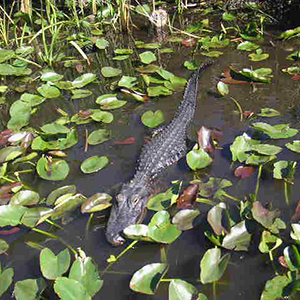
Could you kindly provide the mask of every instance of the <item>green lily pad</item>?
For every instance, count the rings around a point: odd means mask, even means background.
[[[282,151],[282,148],[277,146],[266,144],[260,144],[256,145],[251,145],[251,150],[252,150],[264,155],[276,155]]]
[[[224,52],[218,51],[214,50],[216,51],[203,52],[199,52],[203,55],[209,57],[216,57],[216,58],[224,54],[222,53]]]
[[[97,267],[93,262],[92,258],[90,257],[86,257],[84,253],[83,252],[83,257],[79,256],[76,259],[72,265],[70,270],[69,277],[71,279],[75,280],[83,285],[89,296],[92,297],[100,290],[103,284],[103,280],[100,280],[99,277],[100,275]]]
[[[0,254],[2,254],[6,252],[9,248],[9,244],[5,241],[6,240],[0,239]],[[1,291],[1,287],[0,289]]]
[[[203,285],[204,284],[214,282],[219,280],[223,275],[227,267],[230,258],[230,254],[229,253],[225,254],[221,259],[221,250],[218,248],[214,248],[206,251],[201,261],[201,265],[200,279]]]
[[[19,146],[11,146],[4,148],[0,150],[0,163],[7,161],[13,160],[17,157],[23,154],[24,150]]]
[[[220,236],[224,233],[226,233],[230,232],[230,224],[229,215],[227,211],[226,204],[222,202],[217,205],[211,208],[207,214],[207,220],[216,235]]]
[[[92,91],[84,89],[75,89],[71,90],[72,95],[73,94],[71,98],[74,99],[80,99],[88,97],[92,95],[93,93]]]
[[[74,88],[72,82],[70,81],[56,81],[58,82],[54,82],[54,84],[57,88],[66,90],[70,90]]]
[[[56,134],[63,133],[67,133],[71,130],[69,128],[63,125],[58,124],[54,123],[50,123],[43,126],[41,128],[42,131],[48,134]]]
[[[100,156],[102,157],[96,156],[92,156],[83,161],[82,165],[81,163],[81,168],[82,172],[88,174],[96,172],[102,169],[107,165],[109,161],[107,157],[105,156]]]
[[[157,59],[154,53],[150,51],[146,51],[140,54],[139,55],[141,61],[145,64],[149,64],[157,60]]]
[[[168,96],[166,95],[171,95],[172,93],[173,92],[169,89],[163,86],[156,86],[152,87],[148,87],[147,90],[147,94],[151,97],[156,97],[161,95]]]
[[[172,223],[177,226],[177,228],[181,231],[189,230],[190,229],[194,228],[193,222],[200,214],[200,212],[198,210],[194,209],[183,209],[185,210],[181,210],[175,214],[175,215],[172,219]]]
[[[279,238],[271,233],[271,232],[264,230],[261,235],[261,240],[259,244],[259,248],[260,252],[265,253],[270,253],[277,248],[283,243],[282,239]]]
[[[149,235],[149,229],[147,225],[141,224],[137,224],[135,225],[131,225],[125,228],[123,231],[126,237],[134,240],[151,242],[155,242]]]
[[[115,109],[119,108],[123,106],[128,102],[126,101],[125,101],[117,99],[117,94],[106,94],[97,98],[96,101],[97,104],[100,104],[101,109],[106,110]]]
[[[54,211],[54,210],[48,207],[44,207],[38,206],[40,207],[36,207],[28,208],[27,210],[24,214],[21,220],[21,223],[26,226],[29,227],[34,227],[41,223],[46,219],[51,216],[51,215]]]
[[[102,39],[98,39],[96,42],[96,46],[100,49],[104,49],[108,47],[109,46],[109,42],[105,39],[101,38]]]
[[[190,61],[186,61],[185,60],[184,65],[188,70],[197,70],[199,67],[197,63],[195,62]]]
[[[181,231],[177,229],[176,225],[171,224],[170,220],[170,216],[168,212],[166,211],[160,211],[155,214],[152,218],[148,226],[149,232],[149,237],[156,241],[157,242],[168,244],[172,243],[172,242],[178,238],[181,233]]]
[[[8,268],[2,271],[1,264],[0,267],[0,297],[2,296],[9,287],[11,284],[13,280],[14,272],[13,268]]]
[[[102,67],[101,70],[102,75],[105,77],[114,77],[120,75],[122,72],[122,70],[111,67]]]
[[[12,205],[19,205],[28,206],[37,204],[40,200],[40,197],[38,193],[30,190],[22,190],[17,193],[11,198],[10,203]]]
[[[155,72],[160,75],[160,76],[166,80],[170,80],[173,76],[174,78],[174,74],[168,71],[163,69],[160,69]]]
[[[114,117],[110,112],[101,111],[100,109],[93,109],[93,114],[89,117],[92,117],[90,118],[97,122],[110,123],[113,121]]]
[[[147,43],[143,44],[137,45],[137,48],[152,49],[157,49],[162,45],[159,43]]]
[[[159,125],[164,122],[164,116],[162,111],[160,110],[158,110],[153,113],[152,111],[148,111],[143,114],[141,118],[143,124],[148,127],[153,128]]]
[[[276,276],[272,279],[267,281],[264,288],[264,291],[262,292],[260,300],[273,300],[282,299],[284,298],[283,293],[283,291],[284,287],[288,285],[292,280],[293,279],[291,279],[285,275],[280,275],[282,276],[277,275],[279,276]]]
[[[134,274],[130,282],[130,287],[133,291],[145,294],[153,295],[155,292],[161,280],[164,276],[166,273],[168,269],[168,264],[162,263],[154,263],[145,266],[136,272]]]
[[[116,54],[125,55],[129,55],[134,53],[133,50],[134,49],[128,48],[125,48],[121,49],[115,49],[114,52]]]
[[[88,294],[85,288],[81,283],[76,280],[67,278],[68,277],[59,277],[55,279],[54,287],[54,291],[59,295],[60,299],[74,299],[91,300],[91,298]]]
[[[75,194],[76,192],[76,186],[74,185],[67,185],[58,188],[52,191],[48,196],[46,200],[47,205],[53,205],[57,199],[61,196],[65,194]]]
[[[28,209],[22,206],[12,205],[1,205],[0,208],[0,226],[2,227],[10,225],[11,226],[15,226],[19,224],[22,216],[26,211]]]
[[[290,150],[295,152],[300,153],[300,142],[299,140],[295,140],[291,143],[288,143],[284,145]]]
[[[158,211],[166,210],[168,208],[173,204],[176,203],[181,184],[177,184],[179,185],[175,185],[167,190],[166,192],[160,193],[157,194],[150,198],[147,204],[147,208],[151,210]]]
[[[71,257],[68,249],[66,249],[62,251],[57,255],[55,255],[49,248],[45,248],[41,251],[40,256],[40,265],[41,271],[44,277],[51,280],[55,279],[60,276],[64,274],[68,269],[70,265],[71,259]]]
[[[43,81],[49,81],[53,82],[61,80],[63,77],[63,75],[58,74],[54,71],[48,70],[42,74],[41,79]]]
[[[16,282],[14,289],[14,292],[16,299],[22,299],[33,300],[38,299],[42,296],[41,295],[46,287],[46,284],[43,278],[39,278],[35,279],[28,279]]]
[[[255,220],[265,227],[268,228],[272,226],[276,218],[280,215],[280,211],[279,210],[275,210],[271,211],[263,207],[261,203],[259,201],[255,201],[251,210],[253,217]]]
[[[11,65],[7,64],[0,64],[0,75],[7,76],[27,76],[31,74],[32,72],[32,70],[28,68],[24,67],[15,67]]]
[[[84,213],[90,213],[94,212],[101,211],[111,206],[112,204],[111,202],[112,198],[111,196],[105,193],[97,193],[85,200],[81,207],[81,212]]]
[[[237,46],[238,51],[239,50],[248,51],[252,51],[258,49],[259,47],[260,46],[255,44],[255,43],[247,41],[245,41],[241,43]]]
[[[37,91],[45,98],[56,98],[60,96],[61,94],[60,90],[56,87],[48,84],[44,84],[37,88]]]
[[[187,300],[196,299],[196,294],[197,296],[198,292],[196,288],[191,284],[190,284],[185,281],[178,279],[173,279],[170,284],[169,287],[169,300],[183,300],[183,299]],[[198,298],[197,298],[197,299],[202,300]]]
[[[63,160],[53,158],[51,162],[48,161],[46,157],[43,156],[38,160],[36,168],[38,173],[40,177],[46,180],[50,180],[57,181],[64,180],[67,176],[69,172],[69,167],[67,162]]]
[[[161,69],[160,67],[152,64],[147,64],[149,65],[138,67],[136,69],[137,71],[143,73],[154,73]]]
[[[73,86],[73,88],[81,88],[96,80],[97,78],[97,76],[95,74],[91,73],[87,73],[80,76],[73,80],[72,84]]]
[[[274,164],[273,177],[277,179],[294,179],[295,170],[297,163],[298,162],[292,161],[287,161],[281,160],[275,163]]]
[[[260,48],[256,50],[256,53],[252,53],[248,55],[251,60],[254,61],[261,61],[266,59],[270,56],[269,55],[268,53],[262,53],[262,48],[261,50]]]
[[[279,116],[280,114],[277,110],[270,108],[265,108],[261,109],[261,112],[256,115],[258,115],[264,117],[272,117]]]
[[[90,145],[96,145],[104,142],[110,139],[111,133],[109,130],[105,129],[98,129],[100,130],[96,130],[89,134],[88,138],[87,140]]]
[[[123,87],[127,87],[125,88],[132,89],[137,83],[137,77],[124,76],[123,75],[118,83],[118,86]]]
[[[119,55],[112,58],[114,60],[118,60],[119,61],[128,59],[130,56],[128,55]]]
[[[196,145],[191,151],[187,153],[186,157],[188,166],[193,170],[201,169],[206,167],[210,165],[211,164],[213,160],[209,155],[207,152],[202,149],[197,149],[198,146]]]
[[[20,100],[24,102],[28,103],[28,105],[32,107],[35,106],[36,106],[44,102],[45,100],[45,98],[38,95],[36,95],[28,93],[25,93],[21,95]]]

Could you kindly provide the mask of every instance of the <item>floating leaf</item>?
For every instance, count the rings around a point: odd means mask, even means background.
[[[19,300],[23,299],[32,300],[38,299],[42,296],[41,295],[46,287],[46,284],[43,278],[40,278],[36,279],[28,279],[16,282],[14,289],[15,298]]]
[[[136,70],[142,73],[154,73],[158,71],[159,69],[160,71],[160,67],[155,65],[149,64],[150,65],[143,66],[136,68]]]
[[[105,156],[100,156],[102,157],[97,156],[93,156],[88,158],[81,164],[81,168],[82,172],[87,174],[96,172],[100,170],[105,167],[108,163],[109,161],[107,157]]]
[[[266,144],[261,144],[257,145],[251,145],[251,150],[252,150],[264,155],[276,155],[282,151],[282,148],[277,146]]]
[[[64,180],[67,176],[69,172],[69,167],[66,161],[54,158],[50,163],[47,158],[43,156],[38,160],[36,168],[38,173],[41,178],[48,180],[53,180],[55,181]]]
[[[100,49],[102,50],[103,49],[107,48],[109,46],[109,42],[105,39],[101,38],[102,39],[98,39],[96,42],[96,46]]]
[[[227,267],[230,258],[230,254],[229,253],[225,254],[221,259],[221,250],[218,248],[214,248],[206,251],[201,261],[201,265],[200,279],[203,285],[204,284],[214,282],[219,280],[223,275]]]
[[[85,200],[81,207],[81,212],[84,213],[90,213],[94,212],[101,211],[111,206],[112,204],[111,202],[112,198],[111,196],[105,193],[97,193]]]
[[[41,251],[40,256],[40,263],[41,271],[44,277],[51,280],[55,279],[60,276],[64,274],[68,269],[70,265],[71,257],[68,249],[66,249],[62,251],[57,255],[55,255],[49,248],[45,248]]]
[[[295,140],[291,143],[288,143],[284,145],[290,150],[295,152],[300,153],[300,142],[299,140]]]
[[[224,52],[218,51],[211,51],[207,52],[200,52],[202,55],[210,57],[216,57],[216,58],[224,54],[222,53]]]
[[[54,284],[54,291],[59,295],[60,299],[66,299],[66,300],[70,299],[91,300],[91,298],[88,294],[85,288],[81,283],[76,280],[65,277],[57,277]]]
[[[44,84],[37,88],[37,91],[45,98],[55,98],[60,97],[61,93],[60,90],[56,87],[48,84]]]
[[[245,42],[240,43],[237,47],[238,50],[251,51],[255,50],[259,48],[259,46],[252,42],[247,41],[243,41]]]
[[[279,210],[275,210],[271,211],[263,207],[261,203],[259,201],[255,201],[251,210],[252,214],[254,219],[265,227],[268,228],[272,226],[274,222],[275,219],[280,215],[280,211]]]
[[[87,140],[90,145],[96,145],[104,142],[110,139],[111,132],[109,130],[105,129],[98,129],[100,130],[96,130],[89,134]]]
[[[0,226],[2,227],[10,225],[11,226],[15,226],[19,224],[22,217],[25,212],[28,209],[22,206],[10,205],[1,205],[0,208]]]
[[[15,67],[9,64],[0,64],[0,75],[7,76],[23,76],[30,75],[32,72],[32,70],[28,68],[22,67]]]
[[[216,205],[212,208],[211,208],[207,214],[207,220],[216,235],[220,235],[224,233],[228,234],[230,231],[230,224],[229,215],[227,211],[226,204],[222,202],[217,205]]]
[[[11,198],[10,203],[12,205],[19,205],[28,206],[37,204],[40,200],[40,198],[39,194],[33,191],[29,190],[22,190],[17,193]]]
[[[289,124],[278,124],[273,126],[269,124],[261,122],[256,122],[258,123],[252,123],[251,126],[263,132],[269,136],[269,137],[274,139],[289,138],[295,136],[298,132],[298,130],[289,127]]]
[[[164,116],[162,111],[160,110],[158,110],[153,113],[152,111],[148,111],[143,114],[141,118],[142,121],[144,125],[148,127],[153,128],[161,124],[164,120]]]
[[[256,53],[252,53],[248,55],[251,60],[254,61],[261,61],[267,59],[269,56],[270,55],[266,53],[262,53],[262,48],[261,50],[260,48],[256,50]]]
[[[1,239],[0,240],[0,254],[2,254],[6,252],[9,248],[9,246],[7,242],[5,240]],[[0,293],[1,296],[1,291]],[[1,290],[1,287],[0,289]]]
[[[16,147],[11,146],[9,147],[7,147],[0,150],[0,163],[7,161],[13,160],[14,159],[19,156],[23,154],[24,150],[19,146],[14,146]]]
[[[44,207],[38,206],[40,207],[35,207],[27,209],[21,220],[21,223],[26,226],[29,227],[34,227],[41,223],[51,215],[54,211],[54,210],[48,207]]]
[[[72,93],[73,94],[71,98],[72,99],[79,99],[88,97],[92,95],[93,94],[92,91],[83,89],[75,89],[71,90]]]
[[[197,144],[191,151],[187,153],[186,157],[187,161],[187,163],[192,170],[195,170],[207,167],[208,166],[212,163],[213,160],[212,159],[207,152],[206,152],[202,149],[197,149]]]
[[[31,107],[36,106],[44,102],[45,100],[45,98],[38,95],[27,93],[23,93],[20,98],[21,101],[28,103]]]
[[[259,116],[266,117],[272,117],[279,116],[280,114],[277,110],[270,108],[263,108],[260,113],[258,113]]]
[[[93,114],[89,117],[92,117],[90,118],[97,122],[110,123],[112,122],[114,118],[112,114],[109,112],[107,112],[99,110],[93,109]]]
[[[240,166],[235,169],[234,173],[236,177],[241,177],[241,179],[243,179],[247,178],[251,176],[254,170],[254,167],[250,166]]]
[[[175,214],[175,215],[172,219],[172,223],[177,226],[178,229],[182,231],[187,230],[194,228],[193,223],[193,222],[200,214],[201,213],[197,210],[191,209],[183,209],[185,210],[181,210]]]
[[[14,272],[13,268],[8,268],[2,271],[1,264],[0,266],[0,296],[2,296],[7,289],[8,289],[11,284],[13,280]]]
[[[105,77],[114,77],[119,75],[123,72],[119,69],[118,69],[111,67],[102,67],[101,70],[102,75]]]
[[[57,199],[61,196],[65,194],[75,194],[76,192],[76,186],[74,185],[67,185],[58,188],[52,191],[48,196],[46,201],[47,205],[53,205]]]
[[[124,76],[123,75],[118,83],[118,86],[123,87],[125,87],[129,89],[133,88],[137,83],[136,80],[137,82],[137,77]]]
[[[259,247],[260,252],[265,253],[270,253],[281,245],[283,241],[279,238],[272,234],[271,232],[264,230],[261,235],[261,239],[258,249]]]
[[[124,54],[128,55],[126,54],[131,54],[135,53],[133,51],[133,49],[128,48],[125,48],[121,49],[115,49],[114,52],[115,54],[119,54],[126,55]]]
[[[195,298],[198,293],[197,289],[192,285],[188,283],[185,281],[178,279],[174,279],[170,282],[169,289],[169,300],[184,300],[182,299],[189,300],[196,299],[196,298]],[[202,300],[201,299],[197,299]]]
[[[156,97],[162,95],[166,96],[167,95],[171,95],[172,93],[173,92],[169,89],[163,86],[155,86],[153,87],[148,87],[147,89],[147,93],[149,96],[150,97]]]
[[[166,273],[168,269],[168,265],[164,263],[154,263],[145,266],[139,270],[135,272],[130,282],[130,287],[133,291],[145,294],[148,294],[153,295],[155,292],[159,284],[161,279],[163,278]]]
[[[141,241],[155,242],[149,235],[149,230],[147,225],[142,224],[139,224],[135,225],[131,225],[125,228],[123,231],[126,237],[136,240]]]
[[[292,161],[287,161],[281,160],[275,163],[274,162],[274,167],[273,174],[274,178],[279,179],[294,179],[295,170],[297,163],[298,162]]]
[[[98,78],[97,77],[95,74],[91,73],[87,73],[80,76],[73,80],[72,84],[73,86],[73,88],[81,88],[94,81]]]
[[[101,288],[103,284],[103,280],[99,280],[99,272],[91,257],[86,257],[84,253],[81,256],[77,257],[73,264],[72,265],[70,270],[69,277],[71,279],[73,279],[82,284],[89,295],[91,297],[93,297]],[[82,249],[81,252],[83,252]]]
[[[118,100],[116,96],[118,94],[106,94],[97,98],[96,101],[97,104],[100,104],[102,110],[107,110],[119,108],[123,106],[128,102],[126,101]]]
[[[58,74],[54,71],[48,70],[46,71],[42,74],[41,79],[43,81],[49,81],[53,82],[61,80],[63,77],[63,75]]]
[[[137,48],[154,49],[156,49],[160,47],[162,45],[159,43],[147,43],[145,44],[137,45]]]
[[[139,55],[141,61],[146,64],[149,64],[157,60],[157,59],[153,52],[149,51],[146,51],[140,54]]]
[[[168,212],[166,211],[160,211],[155,214],[152,218],[148,226],[149,231],[149,235],[154,241],[167,244],[171,243],[178,238],[181,233],[181,231],[177,229],[177,227],[170,222],[170,216]]]
[[[63,125],[62,125],[55,123],[49,123],[51,124],[47,124],[41,127],[41,130],[48,134],[68,133],[70,130],[69,128]]]
[[[10,50],[0,49],[0,63],[1,63],[10,59],[14,57],[15,55],[14,51],[12,50]]]

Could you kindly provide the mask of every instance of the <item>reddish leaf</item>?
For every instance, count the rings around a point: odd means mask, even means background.
[[[181,210],[184,209],[188,209],[193,208],[194,203],[197,197],[198,192],[199,188],[199,185],[194,184],[185,189],[183,193],[179,198],[177,201],[177,208]]]
[[[9,137],[15,132],[12,130],[7,129],[5,130],[4,131],[0,133],[0,145],[6,145],[8,142]]]
[[[186,47],[193,47],[195,44],[195,39],[193,38],[187,38],[183,40],[182,40],[181,44]]]
[[[240,166],[236,168],[234,173],[236,177],[241,177],[241,179],[244,179],[252,175],[253,171],[254,171],[254,167],[250,166],[246,167],[247,166]]]
[[[296,74],[292,76],[292,80],[300,80],[300,74]]]
[[[249,83],[249,82],[241,80],[237,80],[233,79],[230,73],[230,70],[225,70],[224,73],[224,77],[226,78],[222,79],[221,80],[221,81],[227,84],[245,84]]]
[[[84,69],[83,65],[79,64],[80,65],[76,65],[76,69],[78,73],[83,73],[84,71]]]
[[[285,260],[284,256],[280,256],[278,259],[278,261],[283,267],[288,268],[288,266]]]
[[[293,216],[291,217],[291,221],[294,222],[298,222],[300,219],[300,198],[299,198],[297,206],[295,210],[295,212]]]
[[[135,139],[134,137],[130,137],[128,138],[127,138],[123,141],[115,141],[114,144],[117,145],[123,145],[134,144],[135,140]]]
[[[243,114],[244,118],[247,119],[251,118],[255,113],[255,111],[244,111]]]
[[[0,235],[10,235],[20,231],[20,229],[21,228],[15,227],[9,230],[2,230],[0,231]]]

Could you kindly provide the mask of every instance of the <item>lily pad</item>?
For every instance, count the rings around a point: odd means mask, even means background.
[[[17,193],[11,198],[10,203],[12,205],[19,205],[28,206],[37,204],[40,200],[40,197],[38,193],[30,190],[22,190]]]
[[[58,74],[54,71],[48,70],[46,71],[42,74],[41,79],[43,81],[49,81],[53,82],[61,80],[63,77],[63,75]]]
[[[145,266],[136,272],[134,274],[130,282],[130,287],[133,291],[145,294],[153,295],[155,292],[161,280],[164,276],[166,273],[168,269],[168,265],[164,263],[154,263]]]
[[[27,93],[23,93],[20,98],[21,101],[28,103],[29,106],[31,107],[36,106],[44,102],[45,100],[45,98],[41,96],[33,94]]]
[[[212,159],[207,152],[202,149],[198,149],[198,147],[197,145],[186,155],[187,163],[192,170],[195,170],[204,168],[208,166],[212,163],[213,160]]]
[[[168,96],[166,95],[171,95],[172,93],[173,92],[169,89],[163,86],[156,86],[152,87],[148,87],[147,90],[147,94],[151,97],[156,97],[161,95]]]
[[[0,226],[2,227],[10,225],[11,226],[15,226],[19,224],[22,216],[26,211],[28,209],[22,206],[10,205],[1,205],[0,208]]]
[[[237,48],[238,50],[251,51],[255,50],[259,48],[259,45],[257,45],[254,43],[249,41],[245,41],[241,43],[237,46]]]
[[[4,62],[14,57],[15,55],[14,51],[12,50],[8,50],[0,49],[0,63]]]
[[[65,277],[59,277],[55,279],[54,287],[54,291],[59,295],[60,299],[75,299],[90,300],[91,298],[88,294],[85,288],[81,283],[76,280]]]
[[[219,92],[222,96],[229,94],[229,90],[228,85],[224,83],[221,81],[219,81],[217,85],[217,88]]]
[[[264,53],[263,54],[262,49],[261,50],[260,48],[256,50],[256,53],[253,53],[249,54],[249,58],[253,61],[261,61],[266,59],[270,56],[269,55],[268,53]]]
[[[81,212],[84,213],[90,213],[94,212],[101,211],[111,206],[112,204],[111,202],[112,198],[111,196],[105,193],[97,193],[85,200],[81,207]]]
[[[164,122],[164,116],[162,111],[160,110],[158,110],[153,113],[152,111],[148,111],[143,114],[141,118],[143,124],[148,127],[153,128],[159,125]]]
[[[149,229],[147,225],[141,224],[137,224],[135,225],[131,225],[125,228],[123,231],[126,237],[127,237],[134,240],[151,242],[155,242],[149,235]]]
[[[137,82],[137,77],[126,76],[122,76],[119,82],[118,81],[118,86],[123,87],[125,87],[129,89],[133,88],[137,83],[136,80]]]
[[[101,70],[102,75],[105,77],[114,77],[119,75],[123,72],[119,69],[118,69],[111,67],[102,67]]]
[[[0,254],[2,254],[6,252],[9,248],[9,244],[5,241],[6,240],[0,239]],[[1,287],[0,289],[1,291]],[[0,294],[1,296],[1,292]]]
[[[182,299],[189,300],[196,299],[196,298],[195,298],[198,293],[197,289],[191,284],[187,283],[187,282],[180,279],[173,279],[170,284],[169,287],[169,300],[184,300]],[[197,299],[202,300],[201,299]]]
[[[69,172],[69,167],[66,161],[58,159],[53,158],[51,162],[45,157],[43,156],[38,160],[36,168],[38,173],[40,177],[46,180],[50,180],[57,181],[64,180],[67,176]]]
[[[150,51],[146,51],[140,54],[139,55],[141,61],[146,64],[149,64],[157,60],[157,59],[154,53]]]
[[[7,161],[13,160],[14,159],[19,156],[23,154],[24,150],[19,146],[10,146],[5,148],[4,148],[0,150],[0,163]]]
[[[290,150],[295,152],[300,153],[300,142],[299,140],[295,140],[291,143],[288,143],[284,145]]]
[[[54,123],[50,123],[43,126],[41,128],[42,131],[48,134],[56,134],[63,133],[67,133],[71,130],[69,128],[63,125],[58,124]]]
[[[95,74],[91,73],[87,73],[80,76],[73,80],[72,84],[73,86],[73,88],[81,88],[96,80],[97,78],[97,76]]]
[[[80,99],[88,97],[92,95],[93,93],[92,91],[84,89],[75,89],[71,90],[72,93],[73,94],[71,98],[72,99]]]
[[[13,268],[8,268],[2,271],[1,264],[0,266],[0,298],[4,293],[7,290],[11,284],[13,280],[14,272]]]
[[[56,98],[60,96],[61,94],[60,90],[56,87],[48,84],[44,84],[37,88],[37,91],[45,98]]]
[[[280,114],[277,110],[270,108],[262,108],[260,113],[258,113],[259,116],[266,117],[272,117],[279,116]]]
[[[58,188],[52,191],[48,196],[46,200],[47,205],[53,205],[57,199],[61,196],[65,194],[75,194],[76,192],[76,186],[74,185],[67,185]]]
[[[40,256],[40,265],[43,276],[48,279],[52,280],[64,274],[68,269],[70,265],[71,259],[71,257],[68,249],[66,249],[62,251],[57,255],[55,255],[49,248],[45,248],[41,251]]]
[[[96,172],[102,169],[107,165],[109,161],[107,157],[105,156],[100,156],[102,157],[97,156],[93,156],[88,158],[81,164],[81,168],[82,172],[88,174]]]
[[[29,227],[34,227],[41,223],[46,219],[51,216],[51,215],[54,211],[54,210],[48,207],[44,207],[38,206],[40,207],[36,207],[28,208],[27,210],[24,214],[21,220],[21,223],[26,226]]]
[[[102,50],[103,49],[107,48],[109,46],[109,42],[105,39],[101,38],[102,39],[98,39],[96,42],[96,46],[100,49]]]
[[[221,250],[218,248],[214,248],[206,251],[201,261],[201,265],[200,279],[203,285],[204,284],[214,282],[219,280],[223,275],[227,267],[230,258],[230,254],[228,253],[221,257]]]
[[[97,104],[100,104],[101,109],[106,110],[115,109],[119,108],[123,106],[128,102],[126,101],[125,101],[117,99],[117,94],[106,94],[97,98],[96,101]]]
[[[279,179],[294,179],[295,170],[297,163],[298,162],[292,161],[287,161],[281,160],[275,163],[274,162],[274,167],[273,174],[274,178]]]
[[[193,223],[193,222],[200,214],[201,213],[197,210],[193,209],[183,209],[185,210],[181,210],[178,212],[176,214],[172,219],[172,223],[175,225],[177,225],[177,228],[182,231],[188,230],[194,228]]]
[[[46,284],[43,278],[39,278],[35,279],[28,279],[16,282],[14,289],[14,293],[17,300],[22,299],[33,300],[38,299],[42,296],[41,295],[46,287]]]
[[[89,134],[88,138],[87,140],[90,145],[96,145],[104,142],[110,139],[111,133],[109,130],[105,129],[98,129],[100,130],[96,130]]]

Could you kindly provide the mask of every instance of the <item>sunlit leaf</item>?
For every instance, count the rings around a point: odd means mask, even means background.
[[[17,193],[11,198],[10,203],[12,205],[21,205],[25,206],[34,205],[38,203],[40,199],[40,197],[38,193],[30,190],[22,190]]]
[[[66,249],[62,251],[57,255],[55,255],[49,248],[45,248],[41,251],[40,256],[40,265],[41,271],[44,277],[48,279],[52,280],[64,274],[68,269],[70,265],[71,259],[71,257],[68,249]]]
[[[44,81],[49,81],[53,82],[61,80],[63,77],[63,75],[58,74],[54,71],[48,70],[44,72],[43,73],[41,77],[41,80]]]
[[[9,146],[11,147],[7,147],[0,150],[0,163],[7,161],[13,160],[14,159],[19,156],[23,154],[24,150],[19,146]]]
[[[260,113],[258,113],[259,116],[266,117],[272,117],[279,116],[280,114],[277,110],[270,108],[262,108]]]
[[[225,203],[222,202],[217,205],[216,205],[212,208],[211,208],[207,214],[207,220],[216,235],[220,235],[224,233],[228,234],[230,231],[230,224],[229,217]]]
[[[173,92],[169,89],[163,86],[154,86],[152,87],[148,87],[147,89],[147,93],[149,96],[150,97],[156,97],[162,95],[166,96],[167,95],[171,95],[172,93]]]
[[[112,198],[111,196],[105,193],[97,193],[85,200],[81,207],[81,212],[84,213],[89,213],[99,211],[101,211],[111,206],[112,204],[111,202]]]
[[[187,282],[180,279],[173,279],[170,284],[169,287],[169,300],[191,300],[196,298],[194,298],[198,293],[198,292],[196,288],[191,284],[187,283]]]
[[[153,295],[155,292],[159,284],[161,279],[163,278],[166,273],[168,269],[168,265],[164,263],[154,263],[145,266],[139,270],[135,272],[130,282],[130,287],[133,291],[145,294],[148,294]]]
[[[60,90],[56,87],[49,84],[44,84],[37,88],[37,91],[45,98],[56,98],[60,96],[61,94]]]
[[[240,43],[237,47],[238,50],[251,51],[255,50],[259,48],[259,45],[256,45],[255,43],[247,41],[243,41],[245,42]]]
[[[98,78],[97,77],[95,74],[91,73],[87,73],[80,76],[73,80],[72,84],[74,88],[81,88],[94,81]]]
[[[7,289],[8,289],[11,284],[13,280],[14,272],[13,268],[8,268],[2,271],[1,264],[0,265],[0,296],[2,296]]]
[[[105,39],[101,38],[102,39],[98,39],[96,42],[96,46],[100,49],[104,49],[108,47],[109,46],[109,42]]]
[[[218,248],[214,248],[206,251],[201,261],[200,268],[201,266],[200,279],[202,283],[203,284],[210,283],[216,281],[218,281],[223,275],[227,267],[230,258],[230,254],[228,253],[221,257],[221,250]]]
[[[48,123],[50,124],[43,125],[41,128],[42,131],[48,134],[68,133],[70,130],[69,128],[63,125],[58,124],[54,123]]]
[[[28,209],[22,206],[10,205],[1,205],[0,208],[0,226],[2,227],[10,225],[11,226],[15,226],[19,224],[22,217],[25,212]]]
[[[274,178],[279,179],[294,179],[295,170],[297,163],[298,162],[292,161],[287,161],[281,160],[274,163],[274,167],[273,174]]]
[[[279,238],[271,233],[271,232],[264,230],[261,235],[261,239],[258,249],[263,253],[267,253],[271,252],[277,248],[281,245],[283,241]]]
[[[58,188],[52,191],[48,196],[46,201],[47,205],[53,205],[57,199],[61,196],[65,194],[75,194],[76,192],[76,186],[74,185],[67,185]]]
[[[93,156],[88,158],[81,164],[81,168],[82,172],[87,174],[96,172],[100,170],[105,167],[108,163],[109,161],[107,157],[105,156],[100,156],[102,157],[97,156]]]
[[[146,51],[140,54],[139,55],[141,61],[146,64],[149,64],[157,60],[157,59],[153,52],[149,51]]]
[[[6,252],[9,248],[9,244],[5,241],[6,240],[0,239],[0,254],[2,254]],[[1,296],[1,292],[0,294]]]
[[[149,230],[147,225],[141,224],[137,224],[135,225],[131,225],[125,228],[123,231],[126,237],[127,237],[134,240],[142,241],[155,242],[149,235]]]
[[[141,118],[142,121],[144,125],[148,127],[153,128],[161,124],[164,120],[164,116],[162,111],[160,110],[158,110],[153,113],[152,111],[148,111],[143,114]]]
[[[118,83],[118,86],[123,87],[125,87],[129,89],[133,88],[137,83],[136,80],[137,82],[137,77],[126,76],[122,76]]]
[[[122,72],[122,70],[111,67],[102,67],[101,70],[102,75],[105,77],[114,77],[120,75]]]
[[[217,88],[219,92],[222,96],[229,94],[229,90],[228,85],[224,83],[221,81],[219,81],[217,85]]]
[[[75,299],[86,300],[91,300],[91,298],[88,294],[85,288],[81,283],[76,280],[65,277],[57,277],[54,284],[54,291],[59,295],[60,299],[67,300]]]
[[[33,300],[38,299],[42,296],[41,295],[46,287],[46,284],[43,278],[40,278],[36,279],[28,279],[16,282],[14,289],[14,293],[17,300],[24,300],[22,299]]]
[[[295,152],[300,153],[300,142],[299,140],[295,140],[293,141],[291,142],[293,143],[288,143],[284,145],[290,150]]]
[[[97,98],[96,101],[97,104],[100,104],[102,110],[107,110],[119,108],[123,106],[128,102],[126,101],[125,101],[117,99],[116,94],[106,94]]]
[[[182,231],[188,230],[194,228],[193,222],[200,214],[200,212],[198,210],[194,209],[183,209],[176,213],[174,217],[172,219],[172,223],[177,226],[178,229]]]
[[[187,162],[189,166],[192,170],[195,170],[204,168],[208,166],[212,163],[213,159],[211,158],[207,152],[202,149],[198,149],[194,147],[190,152],[188,152],[186,156]]]
[[[105,129],[98,129],[100,130],[96,130],[89,134],[88,138],[87,140],[90,145],[96,145],[104,142],[110,139],[111,132],[109,130]]]
[[[267,281],[264,288],[264,291],[262,292],[260,300],[273,300],[282,299],[284,298],[282,292],[283,292],[283,288],[290,282],[293,281],[285,275],[280,276],[278,275],[272,279]]]
[[[272,226],[274,222],[275,219],[279,216],[280,212],[279,210],[275,210],[271,211],[263,207],[261,203],[259,201],[255,201],[253,204],[252,211],[251,209],[252,213],[254,219],[265,227],[267,228]]]
[[[41,223],[51,215],[54,211],[54,210],[48,207],[44,207],[38,206],[40,207],[36,207],[28,208],[27,210],[23,216],[21,220],[21,223],[26,226],[29,227],[34,227],[39,224]]]
[[[10,50],[0,49],[0,63],[1,63],[10,59],[14,57],[15,55],[14,51],[12,50]]]

